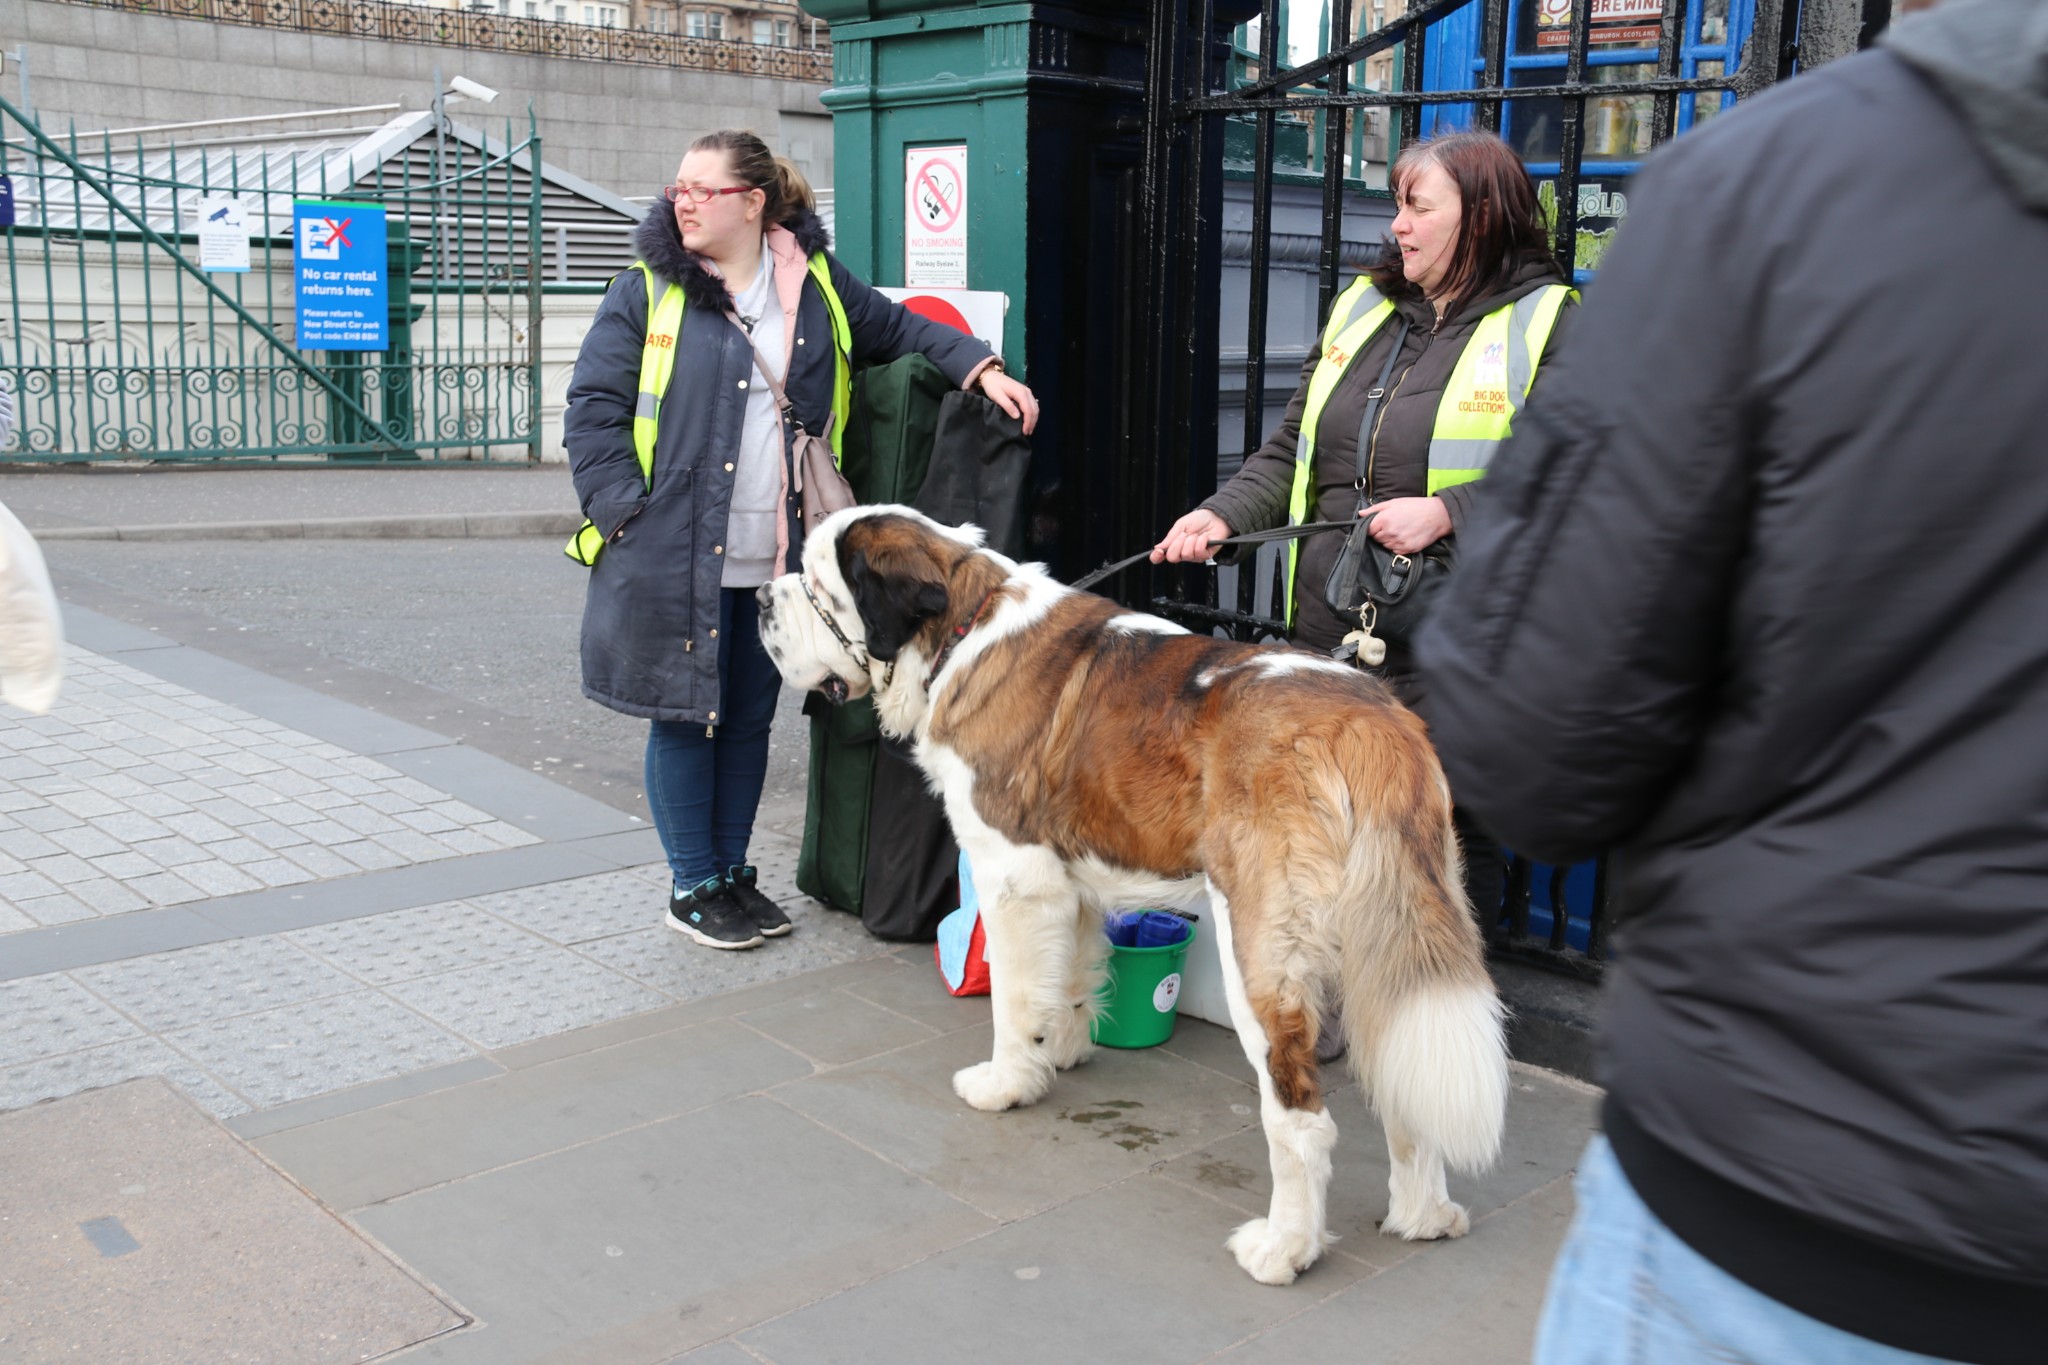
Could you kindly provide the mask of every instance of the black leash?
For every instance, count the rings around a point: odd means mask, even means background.
[[[1318,522],[1241,534],[1210,542],[1211,546],[1247,545],[1302,538],[1327,531],[1352,529],[1356,522]],[[1150,556],[1151,546],[1131,556],[1093,571],[1070,585],[1075,590],[1084,591]]]

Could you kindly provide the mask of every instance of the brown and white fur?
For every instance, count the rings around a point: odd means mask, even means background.
[[[1478,1171],[1498,1155],[1508,1085],[1501,1013],[1464,895],[1446,784],[1420,721],[1374,679],[1314,653],[1207,638],[1057,583],[1038,565],[1020,565],[983,547],[977,529],[944,527],[907,508],[870,506],[839,512],[811,530],[801,569],[760,589],[762,640],[787,682],[841,697],[873,693],[883,729],[910,740],[974,869],[993,968],[994,1055],[954,1075],[955,1091],[974,1108],[995,1111],[1041,1099],[1059,1071],[1087,1059],[1092,1008],[1106,956],[1101,909],[1210,900],[1234,1026],[1257,1077],[1274,1181],[1269,1214],[1239,1226],[1227,1246],[1255,1280],[1285,1285],[1323,1252],[1335,1125],[1324,1105],[1314,1047],[1327,1009],[1340,1007],[1353,1064],[1386,1128],[1393,1172],[1384,1231],[1415,1240],[1464,1234],[1468,1215],[1447,1197],[1445,1164]],[[834,637],[826,612],[855,649]]]

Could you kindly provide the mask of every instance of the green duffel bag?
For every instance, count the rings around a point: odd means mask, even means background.
[[[806,815],[797,873],[798,890],[832,907],[857,914],[862,909],[869,843],[868,821],[879,730],[871,698],[864,697],[835,708],[815,692],[806,698],[804,707],[811,729]]]
[[[828,905],[868,917],[872,806],[879,733],[871,701],[864,698],[835,709],[815,695],[804,702],[812,726],[805,826],[798,867],[798,889]],[[941,399],[954,388],[932,362],[915,354],[858,373],[840,465],[857,497],[865,503],[910,503],[925,481],[938,424]],[[925,801],[908,810],[891,806],[889,835],[899,832],[901,821],[945,823],[937,800],[927,793]],[[903,909],[890,887],[883,886],[876,909],[888,937],[905,937]]]

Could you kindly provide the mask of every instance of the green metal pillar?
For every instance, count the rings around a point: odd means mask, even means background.
[[[835,252],[858,275],[876,285],[905,285],[906,155],[918,147],[967,146],[967,287],[1007,294],[1003,352],[1010,371],[1034,387],[1045,412],[1035,443],[1032,553],[1061,569],[1092,561],[1108,548],[1093,523],[1104,500],[1089,496],[1124,443],[1127,407],[1118,400],[1139,335],[1126,289],[1137,250],[1134,209],[1142,147],[1147,0],[1089,0],[1068,4],[941,0],[807,0],[806,12],[832,23],[834,85],[822,98],[835,117]]]

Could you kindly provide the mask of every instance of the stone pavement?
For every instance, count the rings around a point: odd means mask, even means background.
[[[108,658],[74,648],[69,656],[63,706],[55,715],[23,718],[13,725],[0,771],[9,788],[0,798],[0,899],[0,932],[45,925],[534,843],[537,838],[376,761],[217,702]]]
[[[168,1074],[218,1118],[477,1056],[482,1052],[739,985],[882,952],[850,918],[817,912],[810,932],[755,955],[684,954],[659,919],[665,873],[644,822],[466,747],[74,607],[65,694],[49,717],[0,716],[0,1107],[9,1108],[141,1074]]]
[[[1358,1359],[1476,1365],[1524,1360],[1549,1262],[1570,1212],[1569,1170],[1597,1114],[1593,1091],[1545,1072],[1517,1067],[1506,1155],[1490,1174],[1452,1181],[1475,1220],[1466,1240],[1422,1247],[1384,1239],[1385,1149],[1354,1085],[1332,1096],[1341,1131],[1331,1213],[1343,1241],[1296,1286],[1271,1290],[1242,1276],[1220,1245],[1233,1224],[1263,1209],[1269,1178],[1248,1069],[1228,1032],[1188,1019],[1165,1048],[1099,1055],[1030,1111],[983,1116],[951,1095],[950,1073],[989,1048],[988,1004],[945,997],[924,946],[892,948],[794,892],[789,838],[764,838],[764,882],[793,909],[796,934],[745,954],[706,952],[662,927],[659,849],[640,819],[445,737],[252,670],[163,635],[71,608],[71,682],[50,718],[0,714],[0,1181],[0,1358],[653,1362],[949,1361]],[[324,1295],[349,1311],[322,1315],[300,1301]]]
[[[283,463],[228,467],[116,464],[99,467],[0,465],[0,499],[39,539],[269,539],[333,536],[369,537],[569,534],[581,521],[566,464],[489,467],[426,463],[370,467]]]

